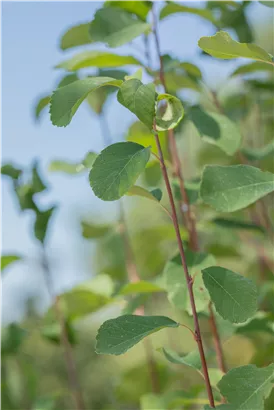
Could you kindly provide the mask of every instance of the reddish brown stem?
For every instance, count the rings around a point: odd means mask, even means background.
[[[226,366],[223,355],[223,352],[221,347],[221,343],[216,323],[214,313],[213,311],[211,302],[209,303],[209,307],[210,317],[209,322],[211,329],[212,334],[217,358],[217,362],[220,370],[224,373],[226,373]]]
[[[188,287],[188,291],[190,299],[191,307],[194,321],[196,341],[198,348],[201,360],[202,368],[205,380],[206,387],[210,405],[211,407],[215,408],[214,400],[211,386],[208,371],[201,335],[197,312],[196,309],[195,300],[193,290],[193,283],[192,278],[189,273],[186,261],[185,251],[184,250],[178,221],[175,204],[171,187],[165,163],[161,146],[158,135],[156,129],[156,125],[154,125],[155,139],[159,155],[161,168],[165,183],[168,194],[170,204],[172,212],[172,218],[175,231],[180,254],[182,263],[184,270],[186,282]]]

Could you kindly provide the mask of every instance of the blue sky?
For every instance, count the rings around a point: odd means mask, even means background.
[[[73,54],[75,50],[64,53],[58,47],[61,34],[70,26],[91,20],[96,9],[100,7],[99,2],[2,2],[2,162],[10,161],[26,167],[35,157],[41,161],[42,169],[49,181],[51,190],[43,197],[43,204],[57,203],[59,208],[54,217],[48,245],[50,254],[54,261],[53,272],[56,288],[67,287],[87,277],[92,273],[84,255],[91,251],[90,245],[80,239],[79,221],[81,215],[92,212],[101,217],[103,210],[113,209],[112,205],[103,203],[95,198],[88,184],[86,176],[74,178],[68,178],[63,175],[48,173],[47,168],[50,161],[55,158],[75,160],[81,159],[88,150],[98,151],[103,148],[99,123],[95,115],[90,112],[87,106],[80,107],[70,126],[66,128],[53,127],[46,113],[39,125],[34,122],[33,113],[34,104],[37,97],[52,90],[63,73],[53,69],[54,65]],[[27,257],[24,263],[18,263],[9,269],[2,282],[3,304],[3,320],[13,320],[20,317],[26,295],[37,295],[41,304],[47,302],[40,270],[37,261],[39,253],[39,243],[32,237],[30,228],[31,214],[21,214],[12,194],[11,185],[7,179],[3,179],[2,188],[2,248],[4,253],[19,253]],[[172,53],[183,60],[195,62],[201,67],[206,79],[212,84],[217,76],[220,82],[225,81],[226,75],[235,66],[234,62],[224,63],[199,57],[197,43],[201,36],[214,34],[214,30],[210,23],[191,15],[181,15],[168,18],[160,24],[160,38],[162,52]],[[133,117],[117,104],[108,104],[108,120],[111,125],[113,139],[122,140],[127,126],[133,121]],[[253,4],[249,9],[252,20],[263,18],[270,10]],[[134,53],[127,45],[113,52]],[[93,44],[88,48],[93,49],[104,48]]]

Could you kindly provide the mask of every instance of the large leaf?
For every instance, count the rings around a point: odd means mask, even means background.
[[[239,149],[241,142],[241,135],[240,130],[237,125],[224,115],[218,113],[210,112],[206,112],[199,107],[194,107],[189,111],[190,118],[193,122],[200,134],[203,139],[208,142],[219,147],[221,149],[228,155],[233,155]]]
[[[76,81],[64,87],[57,89],[53,94],[51,98],[51,107],[50,105],[51,120],[53,124],[60,127],[62,126],[66,126],[70,123],[73,116],[76,112],[80,105],[88,95],[91,92],[102,86],[110,85],[119,87],[122,82],[121,80],[117,80],[109,77],[94,77],[92,78],[88,78],[81,80]]]
[[[257,61],[248,64],[242,65],[232,72],[231,76],[243,75],[255,73],[260,72],[269,72],[273,73],[274,71],[274,70],[273,66],[269,65],[266,64],[262,62]]]
[[[203,8],[195,8],[182,5],[175,3],[171,2],[166,5],[166,6],[162,8],[160,15],[160,19],[162,19],[172,14],[177,13],[189,13],[197,15],[211,22],[216,25],[218,24],[215,19],[211,11]]]
[[[5,268],[6,268],[11,264],[12,264],[17,261],[21,259],[22,259],[22,257],[18,255],[13,255],[7,254],[5,255],[1,255],[1,272],[3,272]]]
[[[172,129],[176,127],[182,119],[184,115],[184,110],[181,101],[177,98],[169,94],[162,94],[157,96],[157,101],[158,103],[163,100],[165,101],[166,105],[164,113],[161,115],[159,109],[156,116],[156,130],[161,131]]]
[[[71,48],[88,44],[92,42],[92,40],[89,34],[89,28],[90,22],[86,23],[85,23],[69,28],[62,36],[60,42],[60,47],[63,51],[64,50]]]
[[[246,207],[269,193],[274,191],[274,174],[268,172],[264,172],[257,168],[246,165],[226,166],[210,165],[205,167],[202,178],[200,193],[202,200],[207,204],[211,206],[218,211],[225,212],[232,212]]]
[[[144,169],[149,159],[150,153],[150,149],[135,143],[129,142],[121,142],[109,146],[100,153],[95,161],[90,174],[90,184],[96,196],[106,201],[110,201],[118,199],[128,192]]]
[[[68,71],[75,71],[80,69],[89,67],[106,68],[114,67],[114,68],[126,65],[139,65],[141,64],[139,60],[132,56],[124,56],[102,51],[84,51],[57,65],[56,68],[62,68]]]
[[[227,400],[230,405],[227,410],[264,410],[264,399],[267,398],[271,391],[273,386],[274,374],[274,364],[272,364],[267,367],[262,368],[258,368],[254,365],[248,365],[232,369],[224,376],[218,384],[221,393]]]
[[[258,46],[254,44],[248,43],[240,43],[233,40],[227,32],[221,31],[210,37],[201,37],[198,43],[199,47],[207,53],[217,58],[226,59],[230,59],[242,57],[273,64],[271,56],[264,50]]]
[[[155,114],[155,100],[156,98],[155,85],[151,83],[151,84],[144,85],[140,80],[136,79],[132,79],[124,82],[121,86],[118,92],[117,97],[118,101],[124,106],[136,115],[140,120],[143,123],[151,130],[153,126],[153,122]]]
[[[110,47],[118,47],[131,41],[140,35],[148,32],[150,25],[136,18],[124,10],[114,7],[108,7],[97,10],[94,19],[91,23],[89,29],[89,33],[94,42],[95,41],[106,43]]]
[[[44,211],[42,211],[36,210],[36,218],[34,226],[34,233],[36,238],[42,243],[45,241],[48,228],[48,225],[53,212],[57,208],[54,206]]]
[[[187,310],[190,315],[192,311],[188,293],[188,289],[181,260],[180,255],[176,255],[174,258],[167,262],[163,273],[165,282],[165,286],[168,293],[168,299],[177,309]],[[204,286],[202,279],[201,270],[207,267],[215,264],[215,260],[213,256],[205,253],[197,253],[187,250],[186,253],[186,262],[191,276],[195,275],[195,278],[193,286],[193,290],[195,298],[197,312],[199,312],[203,310],[209,302],[210,298],[208,293]]]
[[[190,367],[200,370],[201,368],[201,361],[200,356],[198,351],[196,350],[184,355],[180,355],[176,352],[171,349],[167,348],[163,348],[162,350],[165,356],[169,362],[176,364],[183,364]]]
[[[112,1],[106,1],[104,4],[105,7],[118,7],[123,9],[128,12],[136,15],[140,18],[145,21],[148,14],[150,10],[152,5],[151,2],[145,1],[114,1],[110,0]]]
[[[203,280],[218,313],[225,319],[235,323],[240,323],[245,321],[256,313],[257,309],[257,290],[255,284],[250,280],[227,269],[217,266],[211,266],[203,270]]]
[[[145,337],[164,328],[170,327],[174,328],[180,325],[168,317],[160,316],[147,316],[125,315],[117,318],[108,320],[100,327],[96,338],[97,342],[96,345],[96,352],[99,354],[110,354],[119,355],[124,353]]]

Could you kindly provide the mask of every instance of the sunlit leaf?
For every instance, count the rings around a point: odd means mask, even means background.
[[[67,174],[76,175],[91,168],[97,156],[97,154],[93,152],[88,152],[83,161],[74,163],[62,160],[55,160],[50,163],[48,169],[51,172],[62,172]]]
[[[17,261],[22,259],[22,257],[18,255],[3,254],[5,255],[1,255],[1,272],[3,272],[5,268],[6,268],[11,264],[12,264]]]
[[[106,1],[104,4],[105,7],[118,7],[123,9],[128,12],[136,15],[140,18],[145,21],[148,14],[151,9],[151,3],[147,1],[114,1],[110,0],[112,1]]]
[[[210,165],[205,167],[202,178],[200,194],[203,201],[218,211],[223,212],[232,212],[246,207],[269,193],[274,191],[274,174],[268,172],[264,172],[257,168],[246,165],[224,166]]]
[[[84,238],[89,239],[101,238],[102,237],[109,233],[113,228],[111,225],[103,224],[96,224],[88,222],[82,221],[81,224],[82,230],[82,234]]]
[[[180,325],[168,317],[162,316],[147,316],[125,315],[113,319],[107,320],[99,329],[96,339],[96,352],[99,354],[110,354],[119,355],[124,353],[145,337],[164,328],[170,327],[175,328]]]
[[[256,313],[257,309],[257,298],[258,298],[256,286],[252,281],[227,269],[217,266],[212,266],[202,270],[203,274],[203,280],[218,313],[225,319],[235,323],[240,323],[245,321]]]
[[[274,72],[274,68],[272,65],[268,65],[262,62],[257,61],[248,64],[242,65],[232,72],[231,76],[243,75],[255,73],[260,72],[269,72],[273,73]]]
[[[60,48],[63,50],[88,44],[92,43],[92,39],[89,34],[89,28],[90,22],[86,23],[85,23],[69,28],[62,36],[60,42]]]
[[[156,189],[151,191],[149,191],[146,189],[139,186],[133,185],[126,194],[130,196],[138,196],[143,197],[149,199],[153,201],[160,202],[162,197],[162,192],[160,189]]]
[[[137,281],[139,282],[129,283],[125,285],[119,290],[118,294],[121,295],[129,295],[138,293],[140,294],[147,293],[164,292],[164,289],[159,286],[155,283],[153,283],[145,281]]]
[[[171,2],[166,5],[166,6],[162,8],[160,15],[160,19],[162,19],[172,14],[177,13],[188,13],[197,15],[209,21],[214,24],[218,24],[215,19],[211,11],[203,8],[198,8],[190,7]]]

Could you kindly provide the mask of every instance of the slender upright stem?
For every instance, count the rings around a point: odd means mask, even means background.
[[[169,146],[175,175],[178,178],[181,196],[180,207],[182,218],[185,223],[189,236],[189,240],[190,248],[194,251],[199,251],[199,242],[197,233],[195,216],[191,209],[186,191],[180,158],[179,157],[174,133],[173,129],[168,131]],[[160,77],[161,81],[166,93],[167,91],[163,62],[161,54],[157,23],[157,17],[155,12],[155,8],[152,9],[153,25],[153,30],[160,67]],[[209,319],[210,325],[214,324],[215,331],[213,334],[214,344],[216,351],[216,355],[222,357],[222,366],[221,370],[225,369],[222,347],[221,343],[213,310],[209,309],[210,318]]]
[[[44,276],[47,287],[48,292],[53,304],[56,315],[57,320],[59,323],[61,331],[61,342],[64,350],[65,360],[67,368],[67,372],[70,386],[74,400],[75,404],[75,408],[78,410],[84,410],[85,407],[79,383],[76,367],[75,361],[73,355],[72,347],[69,341],[66,325],[65,319],[62,310],[60,306],[60,302],[59,297],[55,295],[51,277],[51,274],[46,254],[43,248],[43,253],[42,260],[43,264]]]
[[[220,370],[224,373],[226,373],[226,365],[224,359],[221,343],[217,327],[214,314],[212,307],[212,303],[210,301],[209,305],[209,309],[210,315],[209,322],[212,334],[216,353],[217,361]]]
[[[186,261],[186,258],[181,236],[180,231],[176,210],[175,204],[171,187],[165,163],[161,146],[158,134],[156,130],[156,125],[154,125],[155,139],[158,151],[158,154],[160,159],[160,163],[168,195],[172,213],[172,218],[175,231],[181,259],[182,264],[184,269],[185,277],[188,289],[194,322],[196,342],[197,344],[200,356],[202,367],[204,377],[209,401],[211,407],[215,408],[214,400],[208,372],[207,364],[204,351],[203,345],[198,318],[193,290],[193,282],[192,278],[189,273]]]

